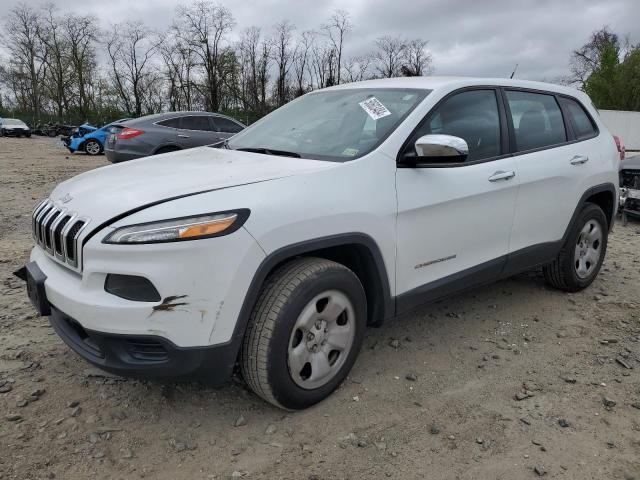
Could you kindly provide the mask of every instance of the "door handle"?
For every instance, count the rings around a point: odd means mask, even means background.
[[[515,177],[515,175],[516,175],[514,171],[497,171],[487,179],[491,182],[496,182],[502,180],[509,180]]]
[[[586,156],[582,155],[575,155],[569,162],[573,165],[580,165],[586,163],[590,159]]]
[[[180,134],[176,135],[180,138],[190,138],[190,136],[188,135]]]

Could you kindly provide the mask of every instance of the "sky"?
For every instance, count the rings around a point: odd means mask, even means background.
[[[517,63],[516,78],[552,81],[568,74],[571,52],[586,42],[592,32],[606,25],[614,32],[622,36],[628,35],[633,43],[640,43],[640,0],[376,0],[219,0],[215,3],[226,6],[233,14],[237,24],[233,32],[237,35],[246,27],[258,26],[266,33],[278,22],[286,19],[295,25],[297,32],[316,29],[337,9],[349,11],[354,28],[345,42],[345,57],[359,55],[373,50],[376,37],[383,35],[397,35],[428,40],[436,75],[509,76]],[[148,26],[161,30],[170,25],[178,4],[188,4],[190,0],[52,0],[61,10],[93,15],[99,19],[102,28],[108,29],[110,24],[133,19],[143,20]],[[21,0],[0,0],[0,23],[4,20],[8,11]],[[25,0],[27,4],[42,5],[41,0]]]

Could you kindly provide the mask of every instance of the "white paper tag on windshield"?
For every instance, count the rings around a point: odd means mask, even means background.
[[[375,97],[371,97],[366,100],[359,103],[359,104],[374,121],[392,114],[376,97]]]

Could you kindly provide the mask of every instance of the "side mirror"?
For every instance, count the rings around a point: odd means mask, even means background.
[[[463,162],[467,158],[469,151],[468,146],[465,140],[461,138],[449,135],[439,134],[431,134],[420,137],[415,143],[416,156],[410,159],[419,164],[421,160],[425,160],[431,163],[448,163]]]

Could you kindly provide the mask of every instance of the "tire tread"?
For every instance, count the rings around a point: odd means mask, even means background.
[[[349,271],[345,266],[329,260],[312,257],[305,257],[292,260],[279,267],[268,278],[262,289],[251,315],[243,341],[240,364],[242,374],[249,387],[258,395],[267,401],[281,408],[286,409],[276,398],[269,383],[268,374],[268,355],[272,334],[281,312],[285,307],[290,298],[301,284],[329,269],[341,268]]]

